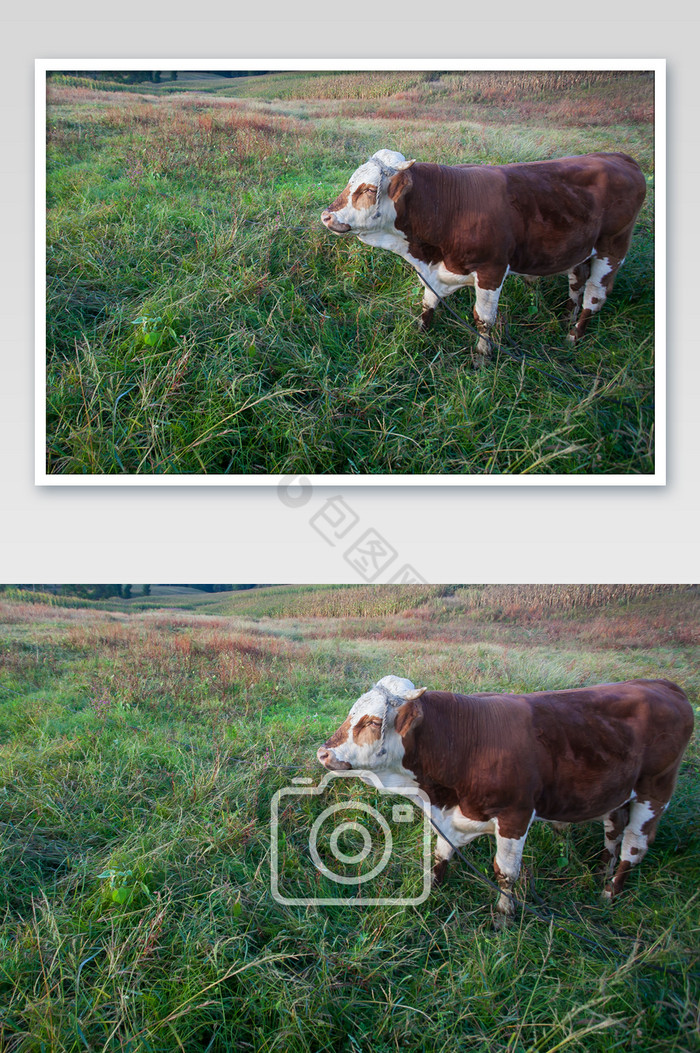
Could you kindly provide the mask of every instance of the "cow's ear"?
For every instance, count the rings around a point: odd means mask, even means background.
[[[411,731],[415,730],[419,726],[423,719],[423,707],[421,702],[412,700],[406,702],[398,709],[395,724],[395,729],[403,738]]]
[[[406,692],[403,696],[406,701],[411,701],[415,700],[419,698],[426,692],[427,688],[423,687],[421,688],[417,688],[411,691]]]
[[[396,164],[396,169],[398,172],[406,170],[412,166],[416,163],[416,158],[399,163],[397,166]]]
[[[413,180],[410,172],[407,168],[399,171],[391,179],[388,186],[388,195],[390,199],[396,202],[413,186]]]

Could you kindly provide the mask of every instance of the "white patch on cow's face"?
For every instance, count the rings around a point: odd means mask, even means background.
[[[394,730],[397,708],[386,702],[383,693],[373,687],[355,702],[347,717],[348,726],[346,740],[327,749],[330,756],[326,761],[320,760],[327,767],[338,762],[349,764],[352,769],[367,769],[379,775],[384,785],[415,785],[415,776],[401,765],[405,752],[401,736]],[[409,679],[389,675],[378,681],[391,694],[403,699],[416,688]],[[387,711],[384,752],[379,755],[381,726],[386,706]]]

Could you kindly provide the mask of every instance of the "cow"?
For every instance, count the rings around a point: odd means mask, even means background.
[[[407,160],[401,152],[381,149],[355,171],[345,189],[321,215],[322,222],[334,235],[355,235],[364,243],[393,251],[413,265],[424,286],[420,327],[428,329],[440,299],[469,284],[475,288],[474,317],[479,336],[474,361],[477,367],[491,356],[490,332],[496,320],[499,295],[509,272],[528,278],[565,273],[569,280],[569,340],[575,344],[584,334],[591,316],[602,308],[628,250],[635,222],[645,197],[646,181],[638,164],[624,153],[594,153],[553,160],[497,165],[441,165]]]
[[[501,892],[496,908],[503,921],[514,912],[512,891],[519,874],[526,837],[533,820],[547,820],[559,825],[601,818],[604,825],[604,898],[611,899],[621,892],[629,870],[640,863],[654,839],[658,823],[674,790],[679,765],[693,729],[693,710],[681,688],[666,680],[641,680],[527,694],[482,693],[466,695],[416,688],[410,680],[389,674],[356,701],[344,722],[317,752],[318,761],[329,771],[354,770],[373,772],[385,787],[419,787],[429,799],[430,818],[444,836],[438,836],[432,878],[439,885],[454,849],[485,833],[495,835],[494,871]]]

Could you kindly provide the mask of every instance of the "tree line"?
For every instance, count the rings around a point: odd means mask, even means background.
[[[74,71],[65,70],[47,71],[47,78],[56,75],[85,77],[88,73],[91,80],[106,80],[119,83],[132,84],[145,82],[158,83],[166,79],[173,81],[178,80],[178,71],[168,71],[158,70],[152,71],[136,69],[129,70],[105,71],[84,70]],[[217,70],[213,71],[191,71],[195,72],[210,72],[226,78],[257,75],[269,72],[264,70],[242,71],[226,71]]]
[[[0,593],[8,588],[48,593],[60,596],[72,596],[84,599],[95,600],[114,598],[131,599],[133,595],[151,596],[151,584],[146,584],[135,587],[131,584],[15,584],[11,585],[0,584]],[[251,584],[189,584],[178,583],[168,585],[175,588],[182,587],[190,588],[209,593],[223,592],[252,589],[260,586]]]

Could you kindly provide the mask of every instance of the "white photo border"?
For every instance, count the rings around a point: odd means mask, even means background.
[[[243,69],[336,71],[415,70],[435,69],[461,71],[647,70],[655,73],[655,379],[655,469],[653,473],[584,475],[564,474],[530,475],[430,474],[309,475],[303,478],[315,486],[620,486],[665,486],[666,478],[666,60],[662,58],[584,58],[540,59],[350,58],[234,58],[215,59],[201,58],[187,59],[85,58],[35,59],[35,486],[125,486],[277,486],[281,477],[274,475],[233,474],[229,475],[189,474],[185,475],[121,474],[57,475],[46,472],[46,120],[46,75],[48,71],[154,69],[158,70]]]

